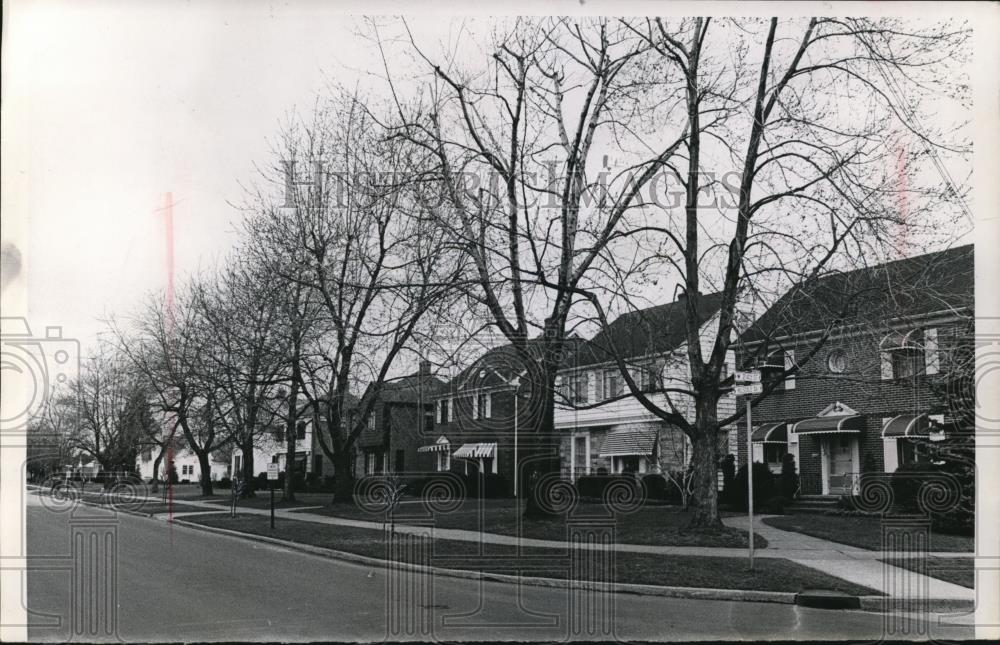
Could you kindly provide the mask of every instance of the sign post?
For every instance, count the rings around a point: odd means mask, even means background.
[[[269,483],[270,497],[270,527],[272,531],[275,527],[274,502],[274,481],[278,480],[278,463],[271,463],[267,465],[267,478]]]
[[[742,372],[738,371],[734,375],[734,379],[737,383],[735,387],[735,395],[746,395],[747,445],[747,474],[748,496],[748,517],[749,521],[748,540],[749,563],[750,571],[754,571],[754,531],[753,524],[754,520],[752,438],[751,400],[750,395],[762,393],[761,375],[758,370]]]

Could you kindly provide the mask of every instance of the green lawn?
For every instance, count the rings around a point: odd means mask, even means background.
[[[878,595],[873,590],[838,579],[783,559],[759,560],[756,572],[748,572],[746,560],[742,558],[667,556],[612,551],[609,555],[615,562],[611,581],[616,582],[688,587],[798,592],[804,589],[831,589],[858,595]],[[401,548],[393,559],[447,568],[499,573],[566,579],[572,577],[567,549],[521,548],[511,546],[449,540],[434,540],[430,558],[426,549]],[[188,518],[190,522],[267,536],[383,559],[387,557],[386,531],[327,525],[279,518],[275,530],[270,530],[267,516],[239,515],[234,519],[224,515],[208,515]]]
[[[972,589],[975,588],[974,558],[928,558],[925,571],[926,575],[948,582]],[[899,567],[919,571],[918,564],[911,559],[886,559],[880,561]]]
[[[433,513],[423,503],[411,502],[400,504],[395,514],[397,524],[423,523],[433,519],[435,527],[470,530],[539,539],[566,540],[568,523],[613,523],[618,543],[628,544],[723,547],[747,547],[746,531],[724,527],[714,530],[697,530],[689,527],[691,515],[676,506],[645,506],[632,513],[610,514],[603,505],[582,503],[577,506],[569,520],[564,516],[545,519],[525,520],[521,510],[522,506],[512,499],[481,500],[468,498],[457,509]],[[338,504],[308,511],[333,516],[381,522],[385,520],[385,513],[372,513],[354,504]],[[767,545],[767,540],[755,534],[755,547],[762,548]]]
[[[175,502],[171,505],[159,502],[149,502],[140,507],[130,506],[126,506],[127,510],[132,510],[143,513],[155,514],[172,512],[174,513],[197,512],[203,512],[211,509]]]
[[[836,542],[870,550],[882,550],[882,520],[877,517],[857,517],[828,515],[798,514],[800,515],[777,516],[763,519],[764,523],[779,529],[793,531]],[[970,536],[961,536],[934,532],[930,538],[929,551],[958,552],[974,552],[974,538]]]

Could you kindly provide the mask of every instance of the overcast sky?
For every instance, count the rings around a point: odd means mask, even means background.
[[[352,86],[362,75],[357,70],[379,67],[374,52],[356,35],[356,19],[319,3],[52,2],[15,2],[4,15],[4,67],[5,165],[15,152],[17,164],[4,168],[5,188],[21,189],[27,197],[13,206],[31,221],[26,257],[29,280],[29,319],[35,331],[47,325],[63,325],[65,334],[89,344],[102,326],[98,319],[110,312],[127,312],[145,292],[166,285],[165,230],[161,208],[164,192],[173,194],[176,274],[211,267],[231,247],[237,211],[227,203],[241,201],[240,183],[255,179],[254,162],[269,159],[268,139],[290,108],[310,105],[315,94],[333,80]],[[411,20],[428,43],[448,38],[447,4],[438,4],[437,13],[429,11]],[[570,9],[583,2],[535,6]]]

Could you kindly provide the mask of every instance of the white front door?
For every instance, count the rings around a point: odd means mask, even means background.
[[[857,470],[854,463],[855,444],[857,440],[853,435],[845,434],[832,435],[828,441],[828,457],[829,461],[828,474],[828,490],[831,495],[852,494],[854,474]]]

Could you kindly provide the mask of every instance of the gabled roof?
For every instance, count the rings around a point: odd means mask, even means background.
[[[790,290],[759,318],[740,340],[745,343],[796,335],[824,329],[831,325],[848,326],[856,324],[885,325],[895,320],[948,310],[971,309],[974,305],[974,246],[968,245],[913,257],[852,271],[827,274],[802,287]]]
[[[591,340],[584,344],[574,358],[566,367],[579,367],[615,361],[616,351],[624,359],[652,354],[660,354],[672,351],[683,345],[687,339],[686,320],[686,298],[682,296],[673,302],[627,313],[617,318]],[[698,298],[698,315],[699,327],[716,315],[721,306],[722,292],[703,294]]]

